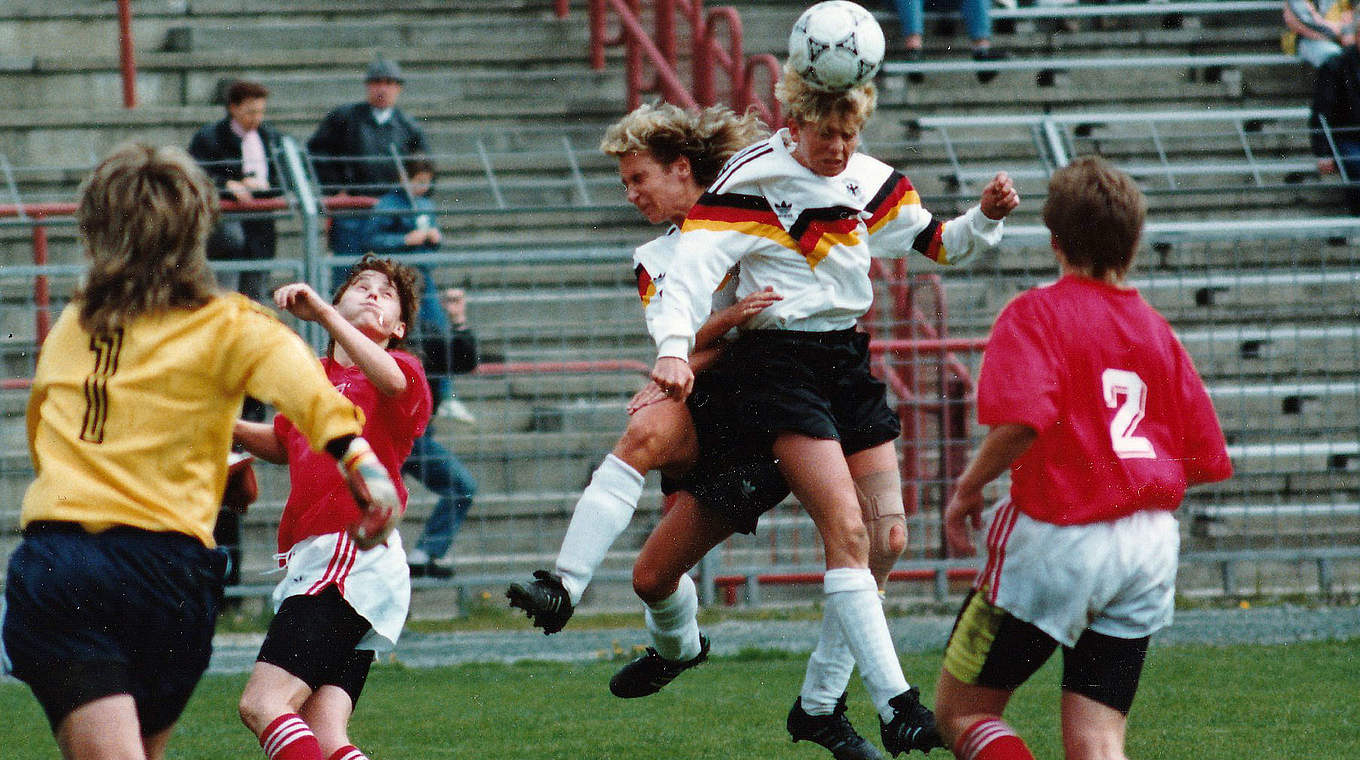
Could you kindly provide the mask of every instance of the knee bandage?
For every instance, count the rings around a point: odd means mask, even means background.
[[[854,483],[869,541],[869,567],[881,587],[889,572],[904,549],[906,541],[905,511],[898,473],[892,470],[882,470],[855,479]]]

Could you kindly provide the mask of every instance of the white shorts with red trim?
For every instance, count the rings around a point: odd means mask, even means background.
[[[356,648],[381,652],[391,650],[396,644],[409,609],[411,591],[409,569],[399,533],[394,531],[385,544],[366,551],[360,551],[348,534],[342,532],[310,537],[297,543],[286,555],[285,576],[275,588],[272,597],[275,612],[289,596],[315,594],[334,584],[343,597],[372,627]]]
[[[1006,498],[997,508],[987,535],[988,560],[975,585],[988,601],[1047,633],[1064,646],[1073,647],[1086,628],[1110,636],[1129,639],[1145,637],[1170,624],[1173,615],[1180,532],[1174,515],[1167,511],[1143,511],[1109,522],[1062,526],[1036,520],[1023,514]]]

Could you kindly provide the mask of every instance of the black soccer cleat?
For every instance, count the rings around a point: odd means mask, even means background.
[[[505,592],[511,607],[523,610],[534,626],[542,629],[545,635],[561,631],[573,614],[574,609],[569,595],[558,577],[544,570],[537,570],[533,573],[535,580],[526,584],[512,583]]]
[[[813,716],[804,711],[800,697],[796,699],[787,717],[786,727],[794,743],[803,740],[811,741],[829,750],[835,760],[883,760],[882,756],[874,746],[857,733],[846,715],[846,695],[842,693],[832,713],[824,716]]]
[[[894,757],[902,753],[918,750],[927,755],[932,749],[945,747],[937,728],[934,713],[919,702],[919,689],[913,687],[889,700],[889,705],[895,711],[892,720],[884,724],[880,717],[881,737],[885,749]]]
[[[611,693],[617,697],[627,699],[645,697],[656,693],[682,673],[706,661],[710,648],[710,642],[707,636],[700,634],[700,653],[693,658],[685,661],[673,661],[660,656],[654,648],[648,647],[645,654],[624,666],[612,677],[609,684]]]

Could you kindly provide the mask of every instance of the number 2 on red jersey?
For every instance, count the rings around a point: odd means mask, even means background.
[[[1156,451],[1148,439],[1133,433],[1144,417],[1146,405],[1147,385],[1140,376],[1131,371],[1115,369],[1105,369],[1101,377],[1105,403],[1108,408],[1117,410],[1110,424],[1111,443],[1114,453],[1122,459],[1157,458]]]

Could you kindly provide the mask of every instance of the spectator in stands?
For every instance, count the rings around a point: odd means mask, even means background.
[[[981,62],[1003,60],[1010,56],[1004,51],[991,46],[991,23],[989,11],[989,0],[894,0],[896,7],[908,61],[920,61],[923,55],[924,12],[927,6],[932,10],[957,10],[963,18],[967,33],[972,43],[972,59]],[[996,75],[996,71],[979,71],[976,78],[984,84],[991,81]],[[920,76],[912,77],[913,81],[920,81]]]
[[[435,439],[433,419],[422,435],[416,439],[410,455],[401,471],[415,478],[438,496],[437,503],[425,523],[422,533],[407,556],[412,577],[448,578],[453,575],[453,566],[446,556],[472,504],[477,486],[476,481],[460,460]],[[461,289],[450,288],[443,292],[438,308],[444,327],[437,331],[425,328],[420,343],[427,372],[433,374],[465,373],[477,368],[478,356],[475,335],[467,326],[466,297]],[[451,396],[439,404],[438,415],[469,423],[476,421],[458,400]]]
[[[1282,9],[1287,30],[1282,37],[1282,47],[1286,53],[1294,54],[1314,68],[1321,68],[1324,63],[1341,53],[1342,49],[1351,45],[1354,39],[1350,0],[1286,0]]]
[[[198,161],[226,198],[243,202],[276,194],[279,183],[278,168],[269,156],[281,135],[264,119],[269,91],[262,85],[253,81],[237,80],[228,87],[225,94],[227,117],[198,129],[188,147],[188,152]],[[265,218],[224,218],[215,229],[208,242],[208,258],[218,260],[267,260],[275,257],[276,237],[274,219]],[[234,280],[236,290],[259,302],[267,296],[267,273],[263,271],[240,272],[239,278],[229,275],[218,277],[224,286],[231,287]]]
[[[382,196],[374,207],[375,212],[364,227],[359,248],[364,251],[391,254],[432,252],[438,250],[442,237],[435,220],[434,205],[429,196],[435,177],[435,163],[423,156],[416,156],[404,161],[405,173],[400,187]],[[443,301],[451,297],[456,301],[460,322],[465,321],[465,296],[461,290],[450,290],[441,295],[435,281],[433,266],[418,264],[424,283],[419,313],[420,334],[443,335],[450,332],[450,320]],[[470,424],[476,420],[462,403],[453,397],[449,375],[456,370],[446,367],[426,366],[431,375],[432,389],[439,414]]]
[[[427,152],[426,138],[419,126],[396,106],[405,82],[401,67],[395,62],[379,56],[367,68],[365,78],[367,96],[365,101],[341,106],[328,113],[306,144],[314,159],[319,180],[327,191],[365,195],[381,195],[399,186],[399,161],[408,156]],[[330,229],[330,245],[335,254],[357,255],[362,253],[362,231],[369,220],[364,216],[340,216],[333,219]]]
[[[1322,64],[1317,72],[1310,117],[1311,141],[1319,172],[1323,174],[1332,174],[1343,168],[1345,177],[1349,182],[1342,193],[1348,212],[1354,216],[1360,216],[1360,51],[1352,34],[1342,51]],[[1328,132],[1323,131],[1324,121]]]
[[[269,90],[255,81],[237,80],[225,88],[224,97],[227,116],[200,128],[189,142],[188,151],[212,179],[225,199],[244,201],[277,195],[280,171],[271,156],[281,134],[264,120]],[[266,217],[222,218],[207,241],[207,255],[210,260],[270,260],[276,256],[276,232],[274,218]],[[219,513],[213,537],[231,558],[226,578],[228,585],[239,583],[242,539],[241,512],[223,508]],[[235,289],[255,301],[261,301],[268,296],[268,273],[262,270],[237,273],[219,273],[218,280],[223,286]],[[265,408],[258,400],[247,396],[242,414],[245,419],[264,420]]]

